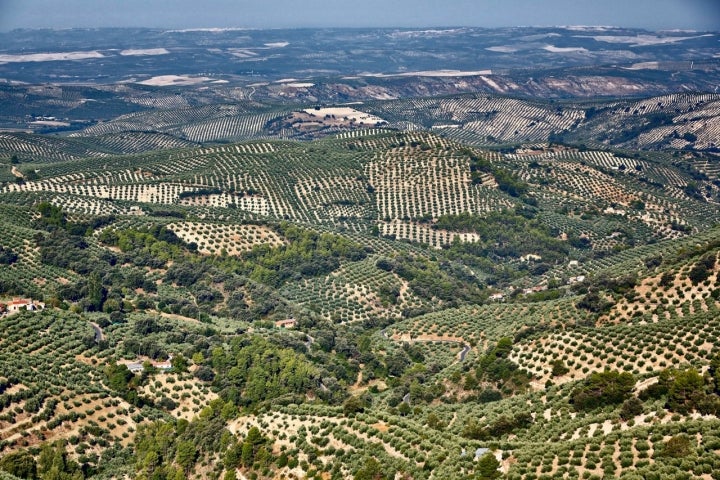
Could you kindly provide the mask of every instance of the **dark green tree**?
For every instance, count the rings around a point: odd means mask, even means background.
[[[591,374],[580,387],[574,391],[571,398],[571,402],[577,410],[589,410],[607,405],[616,404],[623,402],[628,398],[634,386],[635,382],[633,375],[627,372],[622,373],[615,371],[605,371]]]
[[[0,469],[19,478],[32,480],[37,478],[37,464],[33,456],[27,450],[21,450],[21,451],[10,453],[0,458]]]
[[[478,480],[491,480],[500,477],[501,473],[499,470],[500,464],[493,453],[487,451],[478,461],[477,468]]]

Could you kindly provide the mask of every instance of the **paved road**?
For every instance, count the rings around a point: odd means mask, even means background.
[[[98,324],[94,322],[90,322],[93,329],[95,333],[95,342],[98,343],[104,340],[105,338],[104,334],[101,328]]]
[[[460,353],[460,357],[459,355],[460,362],[463,362],[465,359],[470,350],[470,345],[466,344],[464,344],[463,349]]]

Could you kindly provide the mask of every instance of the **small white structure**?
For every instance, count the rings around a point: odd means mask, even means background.
[[[144,371],[143,363],[139,363],[135,362],[137,363],[131,363],[127,365],[128,370],[133,373],[139,373]]]
[[[477,448],[475,452],[475,455],[474,460],[478,461],[477,460],[490,451],[488,448]]]

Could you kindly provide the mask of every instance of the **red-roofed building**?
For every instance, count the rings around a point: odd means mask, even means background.
[[[9,314],[18,312],[22,310],[27,310],[32,311],[41,310],[45,308],[45,304],[40,302],[35,302],[31,299],[21,299],[17,298],[19,299],[14,299],[7,304],[6,309]]]

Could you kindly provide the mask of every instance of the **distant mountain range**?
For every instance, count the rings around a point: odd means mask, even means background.
[[[544,94],[543,87],[555,95],[622,95],[644,93],[659,93],[660,85],[684,86],[696,90],[706,90],[718,86],[718,32],[654,31],[606,27],[520,27],[502,29],[458,28],[423,30],[397,29],[313,29],[269,30],[216,29],[178,30],[123,29],[18,30],[0,35],[0,77],[12,82],[41,83],[142,83],[148,85],[167,85],[168,79],[153,78],[170,75],[194,77],[193,82],[211,83],[221,80],[241,87],[263,82],[292,83],[287,80],[318,83],[321,78],[343,83],[356,76],[368,83],[395,84],[415,75],[455,83],[457,89],[482,88],[497,93]],[[621,81],[617,87],[590,85],[584,90],[562,85],[562,80],[549,81],[554,77],[574,79],[601,75],[636,80],[640,88],[631,80]],[[468,78],[483,74],[494,79],[464,86]]]

